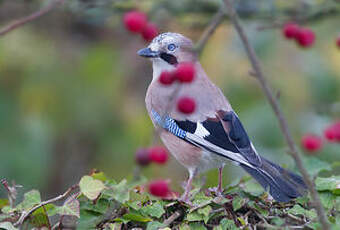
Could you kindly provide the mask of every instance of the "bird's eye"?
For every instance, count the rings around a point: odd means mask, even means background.
[[[167,48],[168,48],[169,51],[174,51],[176,49],[176,45],[174,44],[169,44]]]

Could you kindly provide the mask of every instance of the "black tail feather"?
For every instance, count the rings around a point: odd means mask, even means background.
[[[293,199],[304,195],[306,191],[306,185],[301,177],[277,165],[262,157],[262,163],[261,167],[256,168],[252,168],[243,164],[242,166],[254,179],[259,182],[263,188],[277,201],[282,202],[287,202]]]

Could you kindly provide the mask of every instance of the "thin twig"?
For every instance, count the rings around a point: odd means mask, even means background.
[[[79,187],[77,183],[76,185],[74,185],[68,189],[62,194],[56,197],[40,203],[35,206],[28,211],[27,212],[23,212],[19,219],[14,225],[15,226],[21,225],[29,215],[33,213],[33,212],[41,207],[42,207],[50,203],[53,203],[60,200],[65,198],[66,197],[72,192]]]
[[[216,13],[212,19],[209,24],[203,32],[199,40],[196,44],[195,49],[199,56],[202,53],[203,49],[205,46],[210,37],[211,37],[217,28],[223,21],[224,17],[225,19],[226,12],[224,8],[222,6],[219,11]]]
[[[46,14],[56,7],[64,2],[64,0],[55,0],[53,1],[45,7],[40,9],[39,11],[35,12],[30,15],[16,20],[10,23],[6,26],[1,29],[0,30],[0,36],[2,36],[9,32],[38,18]]]
[[[179,211],[174,212],[169,218],[168,218],[163,222],[164,226],[168,226],[174,221],[181,216],[181,212]]]
[[[316,211],[317,211],[319,220],[324,230],[329,230],[329,225],[324,210],[317,192],[311,179],[307,171],[303,165],[302,160],[300,156],[296,146],[291,135],[287,122],[275,97],[272,90],[267,81],[265,77],[254,49],[250,44],[242,26],[241,25],[237,14],[230,0],[223,0],[227,8],[228,14],[233,25],[238,33],[246,51],[248,57],[251,63],[255,76],[258,80],[274,112],[277,117],[283,134],[288,145],[290,150],[289,154],[292,156],[306,183],[311,194]]]

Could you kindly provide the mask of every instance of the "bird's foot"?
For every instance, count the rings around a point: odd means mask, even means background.
[[[211,193],[213,193],[217,196],[223,196],[223,189],[219,187],[211,187],[213,188],[208,188],[208,191]]]

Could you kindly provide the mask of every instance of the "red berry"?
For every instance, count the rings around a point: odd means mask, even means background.
[[[305,134],[302,138],[301,143],[305,150],[309,151],[310,152],[314,152],[320,150],[322,146],[322,139],[318,136],[311,134]]]
[[[145,27],[146,27],[147,23],[147,17],[143,12],[137,11],[132,11],[125,13],[124,18],[123,20],[126,28],[130,31],[136,33],[142,32]]]
[[[183,113],[188,114],[189,114],[194,112],[196,107],[196,103],[195,103],[194,99],[193,99],[189,97],[182,97],[178,100],[177,105],[178,112],[179,111]]]
[[[187,62],[188,63],[183,63],[179,64],[176,70],[175,71],[175,75],[178,80],[183,83],[184,82],[192,82],[195,76],[195,67],[193,63]]]
[[[166,163],[168,159],[168,155],[167,151],[164,147],[158,146],[153,147],[149,148],[149,154],[151,161],[152,161],[159,164],[164,164]]]
[[[339,49],[340,47],[340,35],[336,40],[336,44]]]
[[[159,32],[158,27],[154,24],[152,23],[148,23],[145,28],[144,28],[142,32],[142,36],[146,41],[150,41],[155,37],[157,36]]]
[[[307,28],[301,28],[296,35],[296,40],[301,47],[309,47],[313,45],[315,41],[315,34],[311,29]]]
[[[293,23],[288,23],[286,24],[285,24],[282,30],[283,35],[288,39],[291,39],[296,38],[297,34],[298,33],[300,28],[299,27],[297,24]]]
[[[150,157],[149,152],[148,150],[143,148],[144,149],[139,149],[136,151],[135,158],[136,161],[139,165],[144,166],[148,165],[151,161]]]
[[[160,76],[159,79],[158,79],[161,84],[166,85],[170,85],[174,82],[175,78],[175,77],[173,73],[168,71],[163,71]]]
[[[150,183],[148,187],[149,187],[149,191],[152,195],[164,198],[165,196],[166,198],[170,191],[168,184],[168,182],[164,180],[155,180]]]
[[[334,142],[340,142],[340,121],[337,122],[327,127],[324,131],[324,135],[327,140]]]

